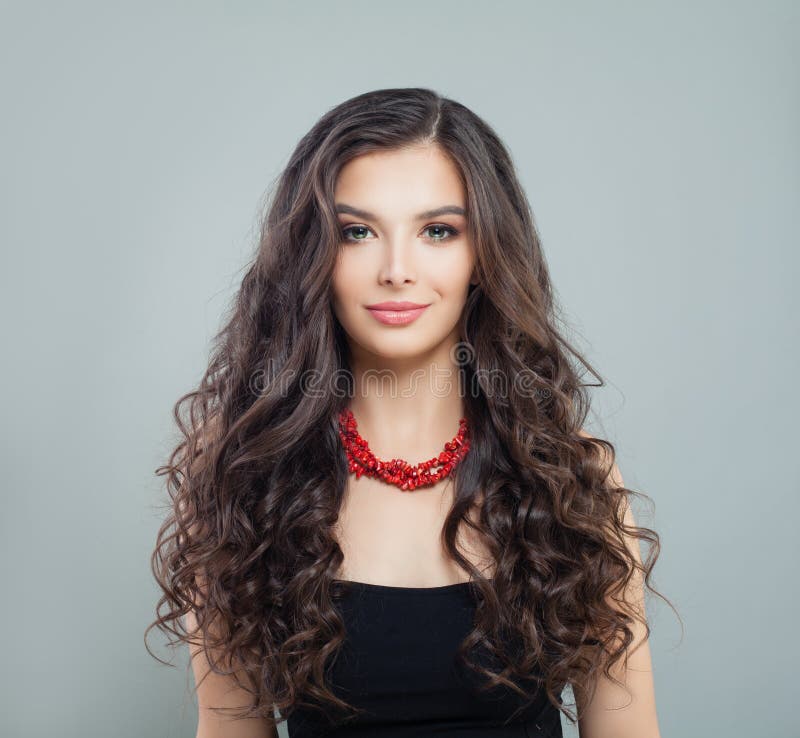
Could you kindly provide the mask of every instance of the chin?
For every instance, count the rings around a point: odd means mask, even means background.
[[[387,359],[403,359],[412,358],[426,352],[427,345],[400,335],[379,341],[371,342],[371,352],[375,355]]]
[[[382,336],[371,332],[367,335],[362,336],[363,340],[357,341],[365,350],[376,356],[387,359],[406,359],[424,355],[437,345],[437,341],[430,338],[412,334],[408,329],[387,329]]]

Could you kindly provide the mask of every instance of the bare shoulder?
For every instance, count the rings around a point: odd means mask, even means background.
[[[228,716],[232,710],[246,707],[250,704],[251,696],[246,690],[238,686],[233,677],[216,673],[212,670],[203,648],[198,644],[191,644],[190,649],[191,662],[195,680],[198,705],[198,725],[196,738],[279,738],[274,720],[266,719],[256,719],[236,720]],[[197,624],[194,614],[190,612],[185,617],[186,630],[190,633],[197,633]],[[219,712],[210,708],[225,708]],[[219,658],[212,653],[214,659]]]
[[[579,713],[579,728],[581,738],[660,738],[656,707],[652,660],[647,636],[644,585],[641,571],[637,570],[626,588],[623,596],[626,605],[639,616],[630,626],[634,637],[626,652],[626,657],[615,663],[610,670],[613,677],[625,685],[625,690],[601,674],[595,693],[590,701],[578,690],[574,690]],[[626,540],[628,549],[639,566],[642,562],[638,539],[628,534]],[[635,516],[626,498],[622,512],[623,521],[626,527],[636,527]],[[609,472],[609,479],[616,487],[624,487],[624,481],[616,461]],[[582,436],[592,438],[585,430],[580,430]]]
[[[235,720],[234,713],[251,705],[251,694],[238,684],[233,676],[218,673],[212,670],[206,651],[201,644],[202,635],[199,631],[195,612],[191,609],[184,617],[185,631],[192,636],[189,649],[196,690],[198,709],[198,724],[196,738],[279,738],[273,718]],[[207,462],[203,456],[218,439],[219,431],[217,416],[213,416],[197,430],[198,456],[194,457],[191,467],[193,473]],[[196,577],[202,598],[207,590],[203,577],[199,573]],[[212,661],[218,664],[222,661],[221,654],[210,649]],[[192,535],[199,534],[197,523],[189,526]],[[240,679],[246,683],[244,676]]]

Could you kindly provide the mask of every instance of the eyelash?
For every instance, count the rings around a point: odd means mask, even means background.
[[[459,235],[459,231],[453,227],[445,224],[430,224],[423,229],[423,231],[433,228],[443,229],[451,235],[445,238],[429,238],[429,240],[435,243],[443,243]],[[348,232],[354,228],[362,228],[371,231],[370,227],[356,224],[343,227],[341,231],[343,239],[344,240],[349,243],[355,243],[366,239],[349,239],[346,237]]]

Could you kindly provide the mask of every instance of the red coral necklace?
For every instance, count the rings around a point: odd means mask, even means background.
[[[363,475],[380,479],[405,491],[413,490],[418,487],[429,486],[448,476],[469,451],[470,443],[466,418],[460,418],[458,434],[444,445],[444,449],[438,456],[416,465],[411,464],[404,459],[380,460],[372,453],[367,442],[358,433],[356,420],[348,407],[339,414],[339,434],[344,446],[349,464],[349,473],[355,473],[358,479]],[[437,466],[442,467],[435,471],[431,470]]]

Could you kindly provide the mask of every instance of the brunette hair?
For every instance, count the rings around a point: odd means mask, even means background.
[[[173,409],[181,439],[157,474],[165,475],[169,501],[150,564],[163,593],[144,638],[155,626],[179,642],[202,644],[215,672],[229,674],[252,695],[252,704],[235,717],[288,717],[299,705],[355,715],[359,711],[330,690],[324,675],[346,636],[334,600],[339,584],[333,581],[344,556],[333,534],[349,472],[338,433],[338,413],[347,404],[347,392],[331,391],[349,367],[348,343],[331,307],[331,277],[342,238],[333,200],[337,175],[347,161],[370,152],[435,143],[455,163],[466,189],[469,236],[474,247],[478,285],[471,285],[460,325],[466,355],[460,363],[468,388],[466,407],[472,449],[454,472],[455,500],[441,532],[447,551],[475,580],[478,597],[473,630],[461,645],[457,658],[486,679],[486,690],[501,684],[532,700],[532,694],[517,681],[542,682],[548,699],[575,722],[559,695],[568,683],[593,691],[595,677],[622,658],[633,637],[630,624],[645,614],[614,597],[638,575],[652,593],[651,573],[660,551],[659,535],[647,527],[626,526],[622,516],[633,490],[616,485],[610,475],[615,455],[613,443],[581,433],[590,403],[580,364],[604,386],[604,380],[566,340],[533,216],[508,152],[492,128],[466,106],[424,88],[380,89],[353,97],[328,111],[300,141],[270,194],[257,249],[220,331],[214,338],[210,362],[197,388],[180,397]],[[485,578],[455,546],[460,525],[468,525],[486,544],[496,565],[493,578]],[[469,652],[481,644],[505,666],[498,671],[474,663]],[[626,544],[625,535],[649,542],[648,556],[639,565]],[[196,615],[197,631],[188,632],[182,619],[190,610]],[[307,391],[307,371],[328,391]],[[487,376],[505,378],[503,392],[493,391]],[[520,648],[508,648],[510,635]]]

